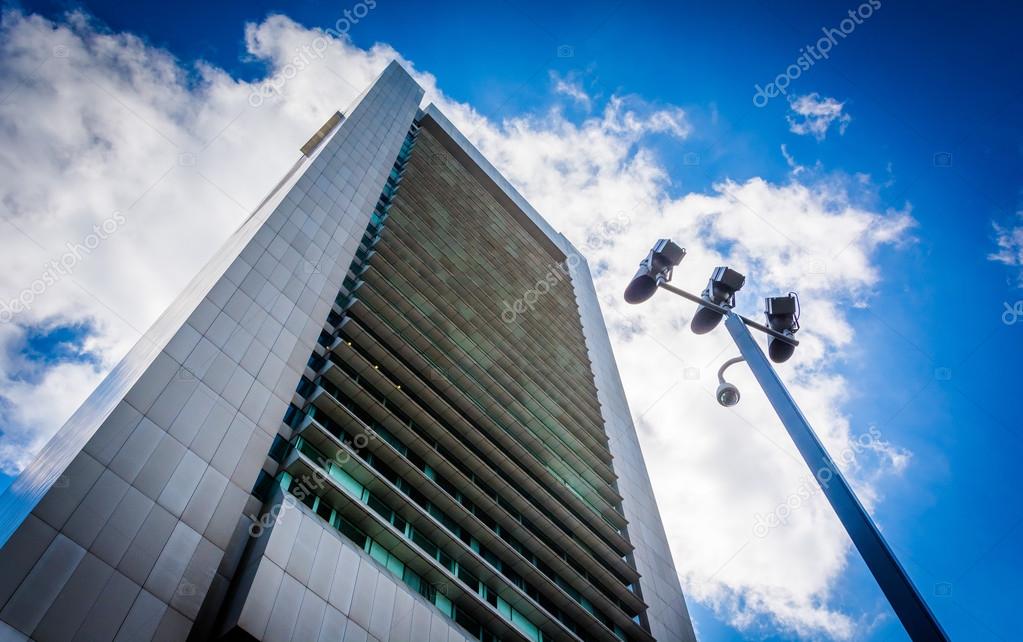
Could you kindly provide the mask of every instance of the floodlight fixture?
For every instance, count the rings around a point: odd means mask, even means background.
[[[632,305],[644,302],[651,298],[656,291],[660,281],[667,282],[671,277],[672,269],[680,263],[686,254],[686,250],[667,239],[660,239],[655,244],[646,257],[640,264],[639,269],[625,290],[625,300]]]
[[[701,298],[719,307],[731,309],[735,304],[735,293],[744,286],[745,276],[729,267],[716,267],[707,285],[701,296]],[[717,326],[723,317],[722,312],[701,305],[691,321],[691,330],[696,334],[704,334],[709,332]]]
[[[799,329],[798,321],[800,312],[797,293],[791,292],[787,296],[775,297],[769,297],[765,299],[765,314],[768,327],[777,332],[791,338]],[[773,335],[768,335],[768,352],[770,359],[776,363],[786,362],[794,353],[795,345]]]

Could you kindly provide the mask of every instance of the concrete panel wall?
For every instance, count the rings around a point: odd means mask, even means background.
[[[0,568],[0,635],[47,640],[183,640],[188,636],[208,592],[226,590],[225,553],[248,527],[244,517],[251,490],[389,172],[422,97],[422,91],[398,65],[392,64],[313,155],[301,161],[276,192],[254,213],[169,310],[0,499],[0,518],[11,527],[1,533]],[[281,614],[305,612],[309,620],[328,609],[299,591],[287,591],[299,601],[280,603]],[[273,617],[272,639],[283,639],[284,621]],[[339,617],[332,615],[330,627],[341,626]]]
[[[295,501],[279,512],[275,523],[260,536],[267,539],[254,549],[256,553],[244,562],[225,626],[226,631],[236,626],[256,639],[268,642],[295,640],[329,642],[356,640],[363,642],[419,642],[426,639],[448,642],[464,642],[475,639],[385,568],[303,506]]]

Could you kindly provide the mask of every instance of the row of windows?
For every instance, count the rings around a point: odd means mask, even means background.
[[[409,523],[340,467],[332,462],[325,469],[328,475],[397,530],[405,538],[438,563],[468,588],[488,601],[507,620],[536,642],[546,642],[544,635],[537,626],[498,595],[496,591],[481,581],[449,556],[433,541]],[[433,603],[443,612],[457,621],[478,638],[485,641],[497,639],[495,634],[487,630],[466,612],[457,608],[443,592],[439,592],[378,542],[371,538],[345,519],[321,497],[308,493],[304,503],[332,525],[358,544],[375,559]],[[314,461],[321,462],[326,456],[299,437],[294,444],[297,449]],[[300,480],[283,471],[280,483],[294,493],[302,488]]]
[[[400,381],[384,368],[376,368],[417,405],[497,474],[523,497],[561,529],[564,534],[569,537],[617,578],[631,591],[633,586],[548,509],[532,499],[532,495],[460,432],[452,428],[434,409],[406,387],[402,387]],[[428,433],[363,377],[349,364],[331,353],[327,356],[354,381],[394,415],[399,421],[408,426],[437,450],[440,446]],[[370,356],[360,347],[349,340],[343,332],[338,332],[346,344],[372,363]],[[554,550],[562,553],[560,548],[538,528],[530,529]],[[448,452],[444,457],[457,466],[470,478],[474,477],[473,473]],[[353,413],[370,426],[377,422],[366,411],[352,409]],[[336,397],[342,393],[321,377],[317,382]],[[430,382],[420,378],[421,383],[443,398],[443,393]],[[522,517],[510,503],[505,502],[509,511],[525,524]],[[385,347],[377,335],[364,325],[360,327]],[[566,560],[584,575],[586,570],[571,560]],[[565,508],[582,521],[582,517],[572,508],[563,504]],[[539,484],[543,483],[527,470],[522,470]],[[593,532],[611,547],[611,544],[597,532]],[[392,356],[402,362],[403,358],[391,352]]]
[[[464,495],[448,479],[431,468],[426,462],[383,426],[367,415],[367,425],[386,441],[410,463],[420,470],[454,500],[463,506],[512,547],[527,561],[554,582],[609,628],[615,630],[616,624],[605,614],[598,610],[577,590],[550,567],[514,538],[508,530],[501,527],[494,518]],[[443,457],[455,466],[485,494],[506,511],[519,523],[545,543],[562,559],[621,609],[629,614],[631,610],[558,545],[550,535],[526,518],[500,494],[481,479],[458,458],[437,443],[436,447]],[[329,432],[345,443],[353,443],[355,438],[314,406],[310,405],[305,412],[312,417]],[[360,455],[394,483],[400,486],[391,476],[396,476],[385,467],[378,467],[376,460],[370,453]],[[332,396],[348,409],[356,406],[336,388]],[[302,416],[295,408],[294,419],[298,419]],[[457,526],[448,528],[457,535]],[[455,520],[448,519],[444,525]]]
[[[466,398],[477,406],[480,411],[490,417],[493,422],[507,432],[555,477],[560,482],[567,487],[577,497],[593,509],[613,530],[618,531],[617,527],[603,515],[601,509],[576,490],[572,485],[559,474],[555,473],[549,465],[543,464],[545,460],[531,448],[516,437],[482,405],[474,400],[474,395],[466,394]],[[526,423],[521,423],[522,427],[528,431],[544,446],[551,456],[558,459],[564,463],[567,468],[573,468],[566,461],[549,446],[546,445],[546,439]],[[575,470],[579,483],[589,487],[599,496],[599,490]],[[386,276],[381,273],[377,273],[380,279],[397,291],[402,291]],[[416,307],[425,316],[430,316],[419,304],[406,297],[410,304]],[[551,437],[560,440],[566,447],[570,447],[558,436],[552,433]],[[471,350],[470,346],[461,346],[468,354]],[[620,509],[608,503],[610,507],[620,513]]]
[[[473,395],[452,383],[452,385],[460,390],[468,401],[474,404],[482,413],[487,415],[493,422],[507,432],[544,467],[556,479],[576,497],[588,506],[615,532],[621,535],[621,531],[604,515],[600,509],[575,489],[571,484],[544,462],[542,458],[526,445],[522,443],[496,420],[490,412],[474,399]],[[597,530],[590,526],[579,512],[556,496],[552,496],[567,510],[582,521],[594,534],[614,549],[613,544]],[[472,422],[461,409],[448,399],[445,394],[429,381],[421,381],[439,396],[448,401],[448,405],[471,424]],[[415,372],[414,368],[394,352],[369,329],[365,328],[366,332],[378,340],[394,358],[405,365],[410,371]],[[354,302],[355,296],[339,296],[338,301],[343,310]],[[526,468],[520,469],[542,486],[548,485],[534,473]],[[424,405],[416,399],[426,412],[436,418],[436,414],[429,405]],[[420,354],[422,358],[436,368],[438,367],[427,354]],[[335,313],[336,325],[342,321],[342,316]],[[495,439],[483,431],[483,433],[489,440],[497,445]],[[435,348],[439,349],[429,336],[423,335]],[[394,382],[396,378],[385,370],[381,370]],[[621,513],[620,507],[612,507],[617,512]],[[395,332],[401,336],[401,332]],[[440,419],[436,420],[443,423]]]
[[[492,566],[570,629],[576,630],[578,626],[551,601],[492,552],[482,545],[452,517],[431,502],[407,480],[399,475],[370,452],[361,452],[360,457],[438,521],[452,534],[468,545]],[[390,442],[394,439],[398,444],[397,449],[427,477],[434,481],[455,501],[459,503],[507,543],[532,565],[554,582],[611,630],[615,630],[621,638],[624,634],[607,615],[596,609],[591,603],[541,560],[537,558],[506,530],[501,528],[493,518],[462,494],[446,479],[413,453],[409,454],[402,444],[386,431],[380,435]],[[345,443],[358,443],[357,439],[321,413],[318,417],[314,406],[309,406],[309,415],[315,417],[318,423]],[[295,446],[315,461],[327,461],[328,473],[339,466],[298,436]]]
[[[392,222],[393,230],[403,248],[388,255],[401,272],[411,268],[409,279],[429,301],[432,297],[434,279],[451,285],[457,292],[451,302],[453,310],[471,324],[493,309],[494,302],[521,294],[522,288],[485,278],[476,253],[464,251],[470,244],[491,242],[503,246],[518,259],[544,264],[554,258],[537,246],[525,229],[508,218],[506,209],[483,194],[471,195],[473,181],[450,155],[437,153],[444,148],[434,137],[427,135],[420,146],[431,159],[413,163],[414,179],[405,198],[399,199],[398,218]],[[535,324],[491,324],[487,328],[520,349],[505,351],[506,356],[535,373],[529,383],[542,382],[541,386],[559,406],[558,410],[571,412],[598,441],[607,444],[595,396],[591,377],[569,378],[549,375],[550,369],[589,374],[587,368],[578,368],[588,360],[584,342],[580,341],[578,322],[563,313],[574,304],[555,296],[557,313],[541,315],[548,320]],[[435,198],[438,188],[452,197],[439,208]],[[605,446],[596,447],[611,472],[610,459]],[[577,413],[583,406],[590,419],[582,419]],[[477,307],[469,302],[476,299]]]
[[[454,620],[482,642],[499,642],[500,638],[494,633],[481,624],[466,611],[453,603],[443,592],[409,567],[377,541],[370,537],[358,527],[344,518],[324,500],[310,491],[299,479],[292,477],[288,472],[281,472],[278,477],[278,482],[283,489],[289,492],[347,538],[367,553],[394,575],[399,578],[408,586],[433,604],[444,614]],[[539,637],[532,637],[539,642],[545,642]]]
[[[597,430],[592,418],[584,418],[576,414],[568,397],[562,395],[560,403],[550,394],[555,390],[568,394],[557,385],[565,378],[555,376],[544,381],[544,394],[559,407],[553,410],[535,393],[536,377],[527,377],[529,385],[522,387],[510,380],[507,367],[496,370],[487,368],[480,364],[499,386],[505,386],[523,408],[546,428],[547,439],[559,440],[569,451],[576,452],[581,448],[599,461],[598,468],[614,476],[603,430]],[[388,253],[387,265],[414,288],[401,284],[402,291],[413,303],[435,304],[432,298],[436,279],[459,290],[468,287],[471,295],[476,288],[466,285],[461,278],[445,279],[453,268],[448,261],[450,253],[434,257],[434,251],[440,234],[429,221],[415,221],[416,225],[410,229],[402,229],[402,222],[396,222],[394,241],[402,246]],[[548,348],[534,358],[515,353],[530,349],[523,346],[520,339],[505,334],[505,324],[480,325],[476,309],[462,292],[454,292],[446,299],[451,306],[439,322],[452,324],[457,332],[449,335],[455,343],[461,345],[459,338],[467,340],[466,349],[471,356],[479,351],[490,354],[483,342],[488,340],[477,335],[475,331],[484,331],[496,346],[518,343],[519,350],[505,350],[504,356],[519,363],[511,368],[536,367],[535,361],[550,353]],[[562,437],[574,433],[564,428],[570,424],[587,433],[603,446],[589,444],[579,436],[570,443]],[[567,413],[571,417],[566,423],[556,418],[558,411]],[[593,485],[614,490],[606,479]],[[540,369],[549,373],[553,364],[548,363]],[[509,412],[523,419],[517,410],[509,407]],[[461,328],[457,322],[461,317],[468,326]],[[559,374],[564,373],[566,365],[562,363],[559,367]],[[403,217],[404,223],[410,223],[407,213]],[[555,342],[553,346],[562,347],[565,342]],[[451,242],[446,236],[440,243]],[[428,262],[423,253],[432,255]],[[439,213],[429,208],[435,217]]]

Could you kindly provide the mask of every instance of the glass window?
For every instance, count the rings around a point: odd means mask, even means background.
[[[274,479],[268,474],[264,470],[260,470],[252,491],[252,494],[260,500],[265,502],[268,499],[271,488],[273,487]]]
[[[318,504],[316,512],[321,517],[329,523],[331,519],[333,512],[331,508],[326,502],[320,501]]]
[[[361,548],[365,548],[368,537],[359,529],[346,520],[341,520],[340,526],[339,530],[347,537],[357,544]]]
[[[455,621],[468,631],[478,638],[482,638],[482,626],[463,609],[457,608],[455,610]]]
[[[511,611],[511,622],[524,633],[528,637],[538,642],[542,642],[541,633],[537,627],[520,613],[512,608]]]
[[[392,519],[392,523],[398,531],[405,535],[407,527],[407,523],[405,520],[395,513]]]
[[[310,492],[307,491],[307,494],[305,494],[301,501],[304,505],[311,509],[314,509],[317,497]]]
[[[497,603],[497,609],[505,619],[511,620],[513,611],[510,605],[506,601],[499,597],[496,597]]]
[[[446,596],[441,593],[436,593],[434,601],[435,605],[444,613],[449,617],[453,617],[453,604]]]
[[[357,498],[362,498],[364,489],[361,483],[356,480],[345,470],[335,463],[331,463],[329,467],[329,475],[340,483],[343,487],[349,491]]]
[[[426,551],[429,556],[436,558],[438,550],[436,546],[421,533],[417,530],[413,528],[412,531],[412,539],[415,544],[425,551]]]
[[[456,571],[454,560],[443,551],[438,551],[438,560],[443,567],[449,571],[453,573]]]
[[[387,521],[391,521],[391,519],[393,512],[383,501],[371,493],[369,493],[366,503],[370,508],[382,516]]]
[[[373,541],[369,552],[372,558],[386,566],[389,555],[388,551],[382,547],[379,543]]]
[[[386,566],[392,573],[399,577],[401,577],[403,574],[405,566],[400,560],[393,555],[389,555]]]
[[[474,575],[463,566],[459,564],[457,575],[460,581],[461,581],[472,590],[478,593],[480,592],[479,581]]]

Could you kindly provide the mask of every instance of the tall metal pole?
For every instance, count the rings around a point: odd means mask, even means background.
[[[739,349],[850,537],[911,638],[914,642],[933,641],[945,642],[949,639],[926,603],[829,455],[750,332],[744,319],[729,311],[725,316],[725,325]]]

